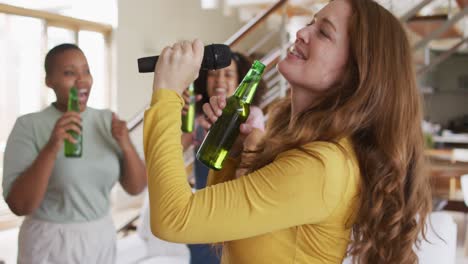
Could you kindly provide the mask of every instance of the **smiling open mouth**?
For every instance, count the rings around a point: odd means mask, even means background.
[[[215,89],[215,93],[218,95],[225,95],[227,93],[227,89],[226,88],[222,88],[220,87]]]
[[[300,59],[305,60],[305,57],[294,47],[296,46],[291,46],[289,50],[289,53],[294,56]]]
[[[81,104],[85,104],[88,98],[88,95],[89,93],[87,89],[79,89],[78,94],[79,99],[80,103]]]

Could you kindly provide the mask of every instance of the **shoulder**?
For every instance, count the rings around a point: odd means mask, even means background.
[[[352,144],[346,137],[336,142],[317,141],[308,143],[299,148],[292,149],[284,152],[278,155],[277,159],[294,159],[299,160],[308,166],[320,167],[328,171],[332,171],[349,170],[351,165],[353,167],[357,165],[356,158]]]
[[[17,118],[19,119],[16,120],[26,121],[24,122],[38,120],[52,116],[58,115],[56,113],[57,110],[53,109],[52,106],[49,106],[39,111],[26,114],[23,115]]]
[[[303,145],[299,148],[291,149],[280,154],[284,154],[295,153],[302,155],[300,156],[305,155],[310,152],[321,154],[346,155],[345,154],[352,150],[352,146],[348,139],[343,139],[336,142],[320,141],[315,141],[307,143]]]
[[[265,128],[265,119],[264,115],[262,111],[259,107],[253,106],[250,108],[250,112],[249,117],[247,121],[247,123],[249,123],[254,127],[259,129],[263,131]]]
[[[42,135],[50,131],[50,127],[53,123],[53,118],[57,117],[49,112],[45,109],[39,112],[29,113],[21,116],[17,118],[12,129],[11,130],[8,137],[7,146],[13,146],[18,147],[14,144],[20,143],[22,144],[27,143],[36,142],[38,135]]]
[[[29,113],[21,116],[17,118],[16,122],[15,127],[29,128],[33,126],[34,126],[34,124],[38,122],[40,123],[51,117],[52,117],[51,110],[49,107],[37,112]]]
[[[90,107],[87,107],[87,112],[94,117],[111,117],[112,115],[112,111],[109,109],[98,109]]]
[[[253,105],[250,107],[251,113],[253,111],[263,113],[263,112],[260,107]]]
[[[263,112],[260,107],[255,106],[251,106],[250,110],[250,114],[255,116],[258,117],[262,117],[263,119],[264,115]]]
[[[92,125],[95,129],[95,131],[100,131],[105,134],[108,135],[108,133],[110,133],[112,125],[112,111],[108,109],[97,109],[89,107],[87,107],[86,114],[84,117],[85,122]]]
[[[111,122],[112,118],[112,111],[108,109],[99,109],[88,107],[87,108],[87,114],[91,120],[94,120],[95,122],[104,123],[106,124]]]
[[[303,145],[304,149],[313,151],[322,155],[342,157],[351,158],[354,154],[353,146],[351,142],[348,138],[344,138],[335,142],[319,141],[313,142]]]

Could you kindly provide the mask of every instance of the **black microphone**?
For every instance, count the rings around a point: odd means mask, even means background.
[[[206,70],[212,70],[219,69],[227,67],[231,64],[231,60],[232,56],[229,46],[222,44],[212,44],[204,47],[204,54],[201,66],[201,69]],[[152,56],[150,57],[144,57],[138,59],[138,68],[140,73],[153,72],[159,56]]]

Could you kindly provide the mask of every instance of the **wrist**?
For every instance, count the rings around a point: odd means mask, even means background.
[[[41,154],[46,157],[51,159],[55,160],[56,156],[60,149],[60,145],[57,146],[56,144],[48,143],[43,147],[42,151],[41,149]]]
[[[123,152],[133,151],[134,147],[133,149],[133,146],[131,142],[123,142],[125,143],[120,143],[119,145],[120,147]]]
[[[56,155],[60,149],[60,146],[62,145],[55,143],[49,142],[44,146],[43,150],[45,153],[50,154]]]
[[[240,147],[234,147],[230,149],[229,155],[230,157],[236,159],[241,155],[242,151]]]

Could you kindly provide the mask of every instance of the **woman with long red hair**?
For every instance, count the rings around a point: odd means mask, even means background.
[[[420,97],[413,72],[411,48],[402,25],[392,14],[372,0],[334,0],[318,12],[308,25],[297,32],[297,39],[285,58],[276,67],[291,85],[291,95],[273,108],[264,135],[244,124],[240,131],[245,134],[244,153],[231,156],[221,171],[211,173],[211,186],[192,194],[186,181],[180,143],[180,110],[184,103],[179,95],[197,76],[203,53],[203,44],[199,41],[178,43],[164,49],[155,71],[152,106],[146,111],[144,133],[146,159],[149,170],[149,184],[152,230],[155,235],[167,240],[186,243],[223,243],[222,263],[341,263],[348,251],[357,263],[414,263],[418,261],[413,247],[418,245],[419,234],[425,234],[424,223],[431,208],[430,189],[424,173],[423,141]],[[219,96],[210,98],[210,104],[204,104],[204,111],[208,118],[206,128],[219,117],[219,112],[225,105],[225,97]]]

